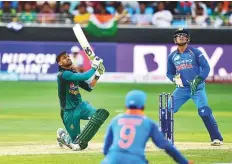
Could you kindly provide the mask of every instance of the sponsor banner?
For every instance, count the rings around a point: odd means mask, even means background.
[[[90,43],[97,55],[103,58],[106,70],[106,74],[101,78],[100,82],[125,82],[129,81],[155,83],[170,82],[166,76],[168,55],[177,48],[172,44],[134,44],[100,43]],[[58,71],[56,61],[56,55],[65,50],[70,54],[73,46],[78,46],[80,50],[78,53],[85,57],[84,62],[84,67],[87,71],[90,67],[90,62],[82,50],[78,42],[36,42],[0,41],[0,71],[5,72],[1,79],[5,78],[21,80],[50,80],[54,81],[56,79],[56,75]],[[232,82],[232,61],[230,60],[232,45],[202,45],[192,44],[191,47],[197,47],[203,54],[209,62],[211,70],[208,78],[207,79],[208,82]]]
[[[61,52],[65,51],[72,56],[71,51],[72,47],[77,46],[81,49],[79,44],[76,42],[62,42],[64,43],[56,42],[23,42],[9,41],[3,42],[5,41],[0,41],[0,70],[5,71],[9,73],[15,73],[20,74],[20,79],[47,79],[45,78],[52,79],[48,76],[43,76],[46,74],[53,74],[58,72],[58,68],[56,62],[56,56]],[[93,43],[91,44],[96,54],[104,60],[104,64],[106,69],[110,72],[116,72],[116,44],[112,43]],[[87,57],[82,50],[78,53],[85,57],[84,64],[88,70],[90,63]]]
[[[123,73],[115,72],[111,72],[109,73],[107,72],[105,73],[100,77],[99,82],[103,82],[116,83],[131,83],[135,82],[135,79],[133,73]]]
[[[110,72],[107,72],[101,76],[99,80],[99,82],[116,83],[135,83],[133,82],[140,83],[171,83],[171,81],[166,79],[166,77],[165,76],[147,75],[141,75],[132,73],[114,72],[108,73]]]
[[[2,72],[0,72],[0,81],[18,81],[19,79],[18,74],[14,73]]]
[[[172,44],[161,44],[151,45],[129,44],[119,44],[117,47],[117,72],[132,72],[137,75],[143,75],[143,79],[150,81],[161,81],[166,82],[168,79],[165,77],[167,69],[167,56],[177,48]],[[198,48],[203,54],[209,62],[211,71],[210,72],[207,81],[214,82],[232,82],[232,67],[231,53],[232,45],[200,45],[194,44],[189,46]]]

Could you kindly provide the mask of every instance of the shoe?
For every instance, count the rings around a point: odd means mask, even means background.
[[[62,147],[66,146],[71,149],[73,148],[68,144],[66,144],[65,140],[63,139],[65,138],[63,138],[66,133],[66,131],[64,129],[60,128],[57,130],[57,141],[60,148],[64,148]]]
[[[66,136],[66,131],[64,129],[60,128],[57,130],[57,139],[59,147],[64,148],[62,147],[66,146],[74,151],[76,151],[81,150],[80,146],[77,144],[72,144],[74,143],[67,144],[64,139],[65,138],[63,138],[65,134]]]
[[[70,143],[70,146],[73,151],[76,151],[81,150],[80,146],[77,144]]]
[[[213,146],[219,146],[223,145],[223,141],[221,141],[218,139],[214,139],[211,144]]]

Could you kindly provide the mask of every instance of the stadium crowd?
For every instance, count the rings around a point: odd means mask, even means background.
[[[87,24],[91,14],[98,14],[103,15],[110,14],[115,16],[119,24],[149,25],[153,25],[157,27],[173,27],[181,25],[183,27],[190,25],[196,25],[200,27],[209,27],[232,26],[232,1],[211,1],[203,2],[199,1],[195,2],[191,1],[155,1],[157,2],[151,1],[148,2],[144,1],[139,2],[137,1],[123,1],[119,2],[113,1],[100,2],[96,1],[0,1],[0,22],[4,22],[7,23],[12,21],[16,21],[24,23],[64,23],[69,24],[74,23]]]

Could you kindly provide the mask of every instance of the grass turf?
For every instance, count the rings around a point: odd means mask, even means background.
[[[59,105],[57,96],[56,83],[50,82],[0,82],[0,132],[1,130],[0,140],[2,143],[13,142],[31,142],[35,141],[50,142],[54,142],[55,133],[57,128],[63,127],[59,113]],[[91,104],[97,108],[103,107],[111,112],[110,118],[124,111],[124,98],[126,93],[132,89],[140,89],[145,91],[148,95],[148,99],[145,112],[149,117],[155,120],[158,120],[158,94],[162,92],[172,92],[175,86],[171,85],[145,84],[107,84],[99,83],[95,90],[90,93],[82,91],[82,96],[84,100],[88,100]],[[190,99],[175,115],[175,140],[178,141],[205,142],[209,141],[209,137],[195,106]],[[232,105],[232,93],[231,95],[232,85],[218,85],[208,84],[207,87],[209,103],[210,107],[212,108],[220,129],[226,142],[232,142],[232,132],[230,126],[230,122],[232,114],[230,108]],[[109,118],[94,138],[95,141],[102,142],[105,129],[110,120]],[[80,123],[84,124],[87,122],[83,121]]]
[[[28,144],[36,142],[49,143],[55,143],[56,129],[63,126],[59,114],[59,106],[56,87],[56,83],[52,82],[0,82],[0,144],[1,146],[8,145],[15,145]],[[148,99],[145,112],[151,119],[158,120],[158,95],[162,92],[171,92],[175,89],[173,85],[145,84],[105,84],[101,83],[96,87],[94,91],[90,93],[82,91],[82,96],[84,100],[88,100],[91,104],[97,108],[107,108],[111,113],[110,117],[102,127],[93,140],[99,142],[103,142],[103,138],[106,127],[112,117],[124,111],[124,98],[127,92],[133,89],[140,89],[145,91],[148,95]],[[196,108],[191,99],[181,108],[179,112],[175,114],[175,141],[200,142],[209,142],[209,136],[199,116]],[[224,137],[224,142],[232,142],[231,119],[232,113],[230,109],[232,105],[232,85],[227,85],[207,84],[207,90],[210,108],[212,108],[220,129]],[[99,163],[103,156],[99,153],[86,154],[73,154],[51,155],[33,155],[11,156],[0,156],[1,163],[41,163]],[[222,162],[232,162],[231,150],[190,150],[182,152],[188,157],[199,163]],[[164,152],[148,152],[148,159],[154,163],[172,163],[172,161]],[[81,124],[87,124],[83,120]]]
[[[104,158],[102,154],[98,153],[89,153],[83,154],[85,153],[77,154],[62,154],[56,155],[52,154],[46,155],[34,155],[6,156],[0,156],[0,159],[1,163],[8,164],[16,164],[14,163],[21,164],[68,164],[99,164],[103,158]],[[185,156],[187,158],[191,160],[195,163],[200,164],[219,163],[232,162],[231,150],[188,150],[186,151],[182,151],[182,152]],[[147,153],[147,160],[148,158],[150,164],[174,164],[175,162],[166,154],[162,151],[158,151],[154,152],[151,152]]]

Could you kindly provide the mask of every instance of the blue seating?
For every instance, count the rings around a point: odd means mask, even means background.
[[[149,14],[153,15],[154,13],[154,8],[152,7],[146,7],[145,12],[145,14]],[[139,14],[140,13],[140,9],[138,8],[136,8],[136,14]]]
[[[172,27],[181,28],[179,27],[185,28],[189,27],[188,26],[187,22],[184,20],[173,20],[172,23]]]
[[[115,8],[111,6],[107,6],[106,9],[110,14],[114,14],[115,12]]]
[[[154,8],[152,7],[148,7],[145,9],[145,13],[148,14],[152,14],[153,16],[154,12]]]
[[[124,8],[127,10],[128,14],[133,15],[135,13],[133,8],[129,7]]]
[[[207,8],[207,12],[209,16],[212,15],[212,9],[211,8]]]

